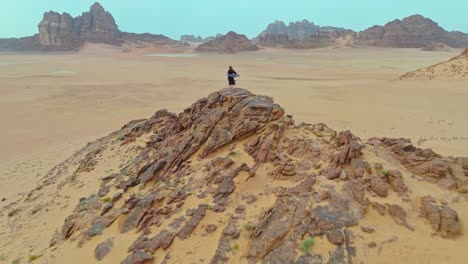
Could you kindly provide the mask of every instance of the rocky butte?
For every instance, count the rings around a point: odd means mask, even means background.
[[[8,246],[12,248],[31,247],[39,262],[64,263],[78,254],[82,263],[124,263],[375,263],[394,257],[394,253],[431,255],[436,264],[443,262],[449,252],[462,252],[466,245],[466,236],[461,232],[466,227],[467,203],[462,194],[468,193],[468,158],[442,157],[429,149],[419,149],[405,139],[375,137],[364,141],[349,131],[336,131],[324,124],[297,124],[271,97],[253,94],[243,88],[219,90],[199,100],[178,115],[162,109],[148,119],[131,121],[116,132],[89,144],[49,172],[38,187],[28,192],[21,200],[9,204],[1,210],[1,222],[7,237],[15,237]],[[5,247],[5,255],[23,261],[27,256],[13,254]],[[464,257],[456,254],[450,256],[454,262],[462,264]],[[34,221],[42,221],[53,215],[38,230]],[[436,251],[450,241],[450,250]],[[423,239],[431,242],[419,244],[414,239]],[[403,259],[399,263],[412,263],[411,258]]]
[[[38,26],[38,34],[34,36],[18,39],[0,39],[0,50],[6,50],[29,51],[39,50],[46,51],[68,51],[77,49],[82,46],[85,42],[109,44],[119,46],[125,43],[130,46],[140,42],[148,42],[160,44],[175,44],[176,42],[163,35],[155,35],[147,33],[143,34],[128,33],[120,31],[112,15],[102,7],[98,2],[91,6],[89,11],[85,12],[81,15],[74,18],[68,13],[60,14],[54,11],[46,12]]]
[[[219,36],[214,39],[207,42],[199,45],[195,50],[198,52],[206,52],[227,53],[233,53],[245,51],[254,51],[259,50],[259,47],[251,42],[245,35],[238,34],[232,31],[225,35]]]
[[[39,40],[41,44],[46,47],[53,47],[66,50],[73,49],[79,47],[84,41],[119,45],[123,42],[120,38],[120,32],[114,19],[110,13],[106,11],[98,2],[91,6],[90,10],[75,18],[67,13],[60,14],[52,11],[45,13],[43,19],[38,25],[39,33]]]

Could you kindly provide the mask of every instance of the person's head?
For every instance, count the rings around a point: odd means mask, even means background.
[[[233,70],[233,67],[231,66],[229,66],[229,70]]]

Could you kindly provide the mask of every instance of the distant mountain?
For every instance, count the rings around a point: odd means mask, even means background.
[[[227,53],[234,53],[244,51],[254,51],[259,49],[259,47],[251,42],[245,35],[241,35],[232,31],[224,35],[218,37],[212,40],[202,44],[197,47],[195,51],[202,52],[206,52]]]
[[[439,44],[444,44],[450,47],[459,48],[468,47],[468,34],[458,31],[448,32],[433,21],[420,15],[415,15],[399,20],[395,20],[388,23],[383,26],[374,26],[358,33],[344,28],[328,26],[322,27],[306,20],[290,23],[287,25],[281,21],[277,21],[268,25],[266,29],[255,38],[255,42],[262,46],[279,46],[289,48],[312,48],[341,45],[343,42],[347,45],[375,46],[384,47],[409,48],[420,48],[429,47]]]
[[[69,13],[64,13],[60,14],[54,11],[46,12],[38,26],[39,33],[34,36],[18,39],[0,39],[0,50],[25,51],[33,50],[56,51],[65,51],[74,50],[80,47],[84,42],[101,43],[113,45],[121,45],[126,42],[134,42],[145,41],[166,43],[174,41],[163,35],[155,35],[147,33],[143,34],[129,33],[120,31],[112,15],[103,8],[98,2],[91,6],[90,10],[74,18]]]
[[[459,48],[468,46],[468,34],[460,32],[448,32],[433,21],[420,15],[413,15],[400,20],[395,20],[388,23],[383,26],[374,26],[366,30],[359,33],[359,38],[358,43],[364,45],[388,47],[411,48],[421,48],[427,46],[433,45],[433,43],[442,43],[452,47]]]
[[[182,35],[180,39],[180,42],[197,43],[202,43],[215,39],[216,37],[209,36],[209,37],[204,38],[200,36],[195,37],[194,35]]]
[[[323,27],[314,24],[314,23],[307,20],[301,20],[303,21],[292,22],[287,25],[282,21],[276,21],[268,25],[266,29],[255,38],[255,42],[263,46],[281,46],[289,48],[313,48],[333,45],[337,39],[341,38],[347,35],[354,35],[355,32],[343,28],[327,26]]]
[[[318,32],[334,32],[347,31],[343,28],[327,26],[323,27],[314,24],[314,23],[304,19],[303,21],[292,22],[287,25],[282,21],[276,21],[268,25],[265,31],[264,31],[256,38],[261,38],[266,36],[270,34],[279,35],[287,35],[289,40],[296,41],[301,41],[310,39],[311,35],[315,34]]]
[[[28,37],[18,38],[10,38],[0,39],[0,51],[31,51],[42,50],[45,48],[40,44],[39,40],[39,36],[37,33],[36,35]]]

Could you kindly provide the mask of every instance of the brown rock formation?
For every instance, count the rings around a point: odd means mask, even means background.
[[[75,35],[74,28],[74,19],[68,13],[64,13],[61,15],[58,13],[50,11],[44,14],[44,18],[43,19],[38,26],[39,30],[39,39],[40,43],[44,46],[49,46],[62,47],[65,49],[69,48],[73,48],[77,41],[79,41],[79,36]]]
[[[121,45],[120,33],[114,19],[110,13],[106,11],[98,2],[91,6],[90,10],[75,18],[67,13],[60,14],[52,11],[44,14],[43,20],[39,24],[39,40],[42,46],[63,50],[69,50],[79,47],[84,41],[117,45]]]
[[[89,11],[84,13],[80,16],[76,17],[74,23],[74,32],[79,36],[87,41],[92,42],[104,43],[113,44],[120,44],[119,36],[120,38],[120,32],[116,23],[112,15],[103,8],[99,3],[94,3],[91,7]]]
[[[449,236],[458,235],[461,231],[458,213],[450,207],[444,205],[442,206],[438,205],[433,197],[429,196],[421,197],[421,216],[428,220],[431,225],[435,231],[439,231],[444,236]]]
[[[366,30],[359,33],[358,44],[365,45],[388,47],[413,48],[422,48],[435,43],[442,43],[452,47],[466,47],[468,44],[468,34],[452,32],[448,32],[442,28],[436,23],[430,19],[424,17],[420,15],[413,15],[400,20],[395,20],[390,22],[383,26],[374,26]]]
[[[226,34],[226,35],[218,37],[215,39],[199,45],[196,49],[197,52],[206,52],[227,53],[233,53],[245,51],[255,51],[259,49],[259,47],[253,44],[245,35],[241,35],[231,31]]]

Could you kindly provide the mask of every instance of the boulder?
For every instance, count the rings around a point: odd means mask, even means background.
[[[386,197],[388,193],[388,185],[386,179],[380,176],[375,175],[370,177],[370,186],[372,190],[373,191],[378,195],[382,197]]]
[[[386,177],[387,177],[389,184],[393,190],[394,191],[401,195],[402,194],[406,193],[408,190],[408,188],[404,182],[403,178],[403,174],[400,171],[396,170],[389,170],[387,173]]]
[[[105,256],[109,254],[112,249],[113,245],[113,239],[108,239],[98,245],[95,249],[95,255],[96,259],[100,261],[104,259]]]
[[[331,243],[336,245],[340,245],[344,243],[344,236],[341,230],[335,229],[336,230],[332,230],[328,232],[327,233],[327,238]]]
[[[251,242],[247,254],[249,259],[261,260],[270,252],[279,246],[290,230],[297,226],[307,217],[308,213],[306,206],[307,206],[304,202],[300,202],[292,197],[279,197],[272,208],[263,214],[258,224],[255,228],[252,234],[252,244]]]
[[[178,237],[183,240],[188,238],[204,217],[206,213],[207,205],[199,205],[199,206],[194,212],[191,218],[187,222],[181,229],[178,234]]]
[[[153,262],[154,256],[143,251],[139,250],[135,250],[122,261],[121,264],[148,264]]]
[[[461,231],[461,225],[459,221],[459,217],[457,212],[453,209],[445,205],[438,205],[436,201],[433,197],[429,196],[425,196],[421,198],[421,216],[425,218],[430,223],[432,227],[435,231],[439,231],[444,236],[449,236],[458,235]]]
[[[205,231],[209,234],[215,232],[217,230],[217,226],[213,224],[210,224],[205,227]]]

